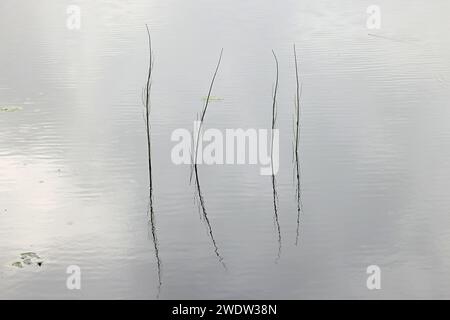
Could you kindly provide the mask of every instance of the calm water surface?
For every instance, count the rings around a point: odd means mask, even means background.
[[[0,112],[0,298],[190,298],[194,299],[217,298],[450,298],[450,104],[450,40],[448,30],[449,1],[377,1],[383,13],[381,30],[366,29],[367,3],[355,0],[331,1],[180,1],[44,1],[2,0],[0,4],[0,106],[20,106],[15,112]],[[271,48],[277,53],[280,64],[280,79],[277,126],[280,130],[280,170],[276,178],[282,253],[277,260],[279,241],[274,216],[271,176],[260,176],[258,166],[244,165],[199,166],[201,187],[216,245],[227,268],[222,267],[196,201],[194,185],[189,183],[190,167],[171,163],[171,133],[178,128],[190,129],[203,104],[220,48],[225,50],[213,93],[218,98],[210,103],[205,122],[205,128],[271,128],[271,97],[275,71]],[[145,129],[142,114],[141,91],[145,84],[148,53],[145,24],[151,28],[155,60],[152,93],[152,134],[155,231],[157,235],[162,286],[158,285],[158,266],[148,218],[148,182]],[[292,43],[296,43],[303,86],[300,150],[303,212],[301,216],[299,244],[295,246],[297,211],[292,153],[295,82]],[[66,7],[75,3],[82,8],[82,26],[78,32],[66,28]],[[374,263],[382,269],[382,290],[370,291],[366,288],[366,268]],[[82,290],[66,289],[67,266],[78,265],[82,271]],[[44,260],[43,266],[13,267],[21,253],[32,251]]]

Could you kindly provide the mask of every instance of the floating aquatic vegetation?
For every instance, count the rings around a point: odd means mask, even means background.
[[[224,99],[220,97],[214,96],[210,96],[209,98],[206,96],[201,99],[204,101],[208,100],[209,102],[214,101],[223,101]]]
[[[24,268],[25,266],[29,266],[36,265],[40,267],[43,265],[43,260],[39,255],[34,252],[25,252],[20,254],[20,261],[16,261],[12,263],[12,266],[19,268]]]
[[[14,112],[22,110],[23,108],[19,106],[0,106],[0,112]]]
[[[29,259],[37,258],[35,259],[40,259],[39,255],[35,254],[37,253],[31,252],[24,252],[26,253],[21,253],[21,258],[24,259],[31,258]]]
[[[24,258],[23,263],[26,265],[31,265],[32,263],[31,259],[27,259],[29,258],[25,259]]]

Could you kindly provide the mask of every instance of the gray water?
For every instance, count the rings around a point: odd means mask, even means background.
[[[0,1],[0,107],[18,107],[10,112],[0,112],[0,298],[105,298],[170,299],[248,298],[293,299],[318,298],[450,298],[450,121],[450,38],[448,34],[450,3],[445,0],[428,1],[378,0],[382,21],[380,30],[367,30],[367,7],[373,3],[353,0],[331,1],[214,1],[150,0],[128,1]],[[280,256],[270,176],[261,176],[256,165],[198,165],[201,187],[216,245],[226,267],[221,265],[196,199],[189,166],[172,164],[170,134],[177,128],[192,129],[192,124],[201,110],[221,47],[224,52],[213,95],[205,120],[205,128],[270,128],[272,89],[276,74],[271,49],[276,51],[280,65],[277,126],[280,130],[280,169],[276,179],[281,246]],[[146,141],[141,95],[146,79],[148,52],[145,24],[151,28],[154,57],[151,118],[154,214],[160,261],[161,287],[148,213],[149,200]],[[297,46],[300,77],[302,83],[300,152],[302,205],[298,246],[296,240],[297,203],[292,153],[295,76],[292,44]],[[366,289],[366,267],[377,264],[381,270],[381,290]],[[81,30],[68,30],[66,8],[73,3],[81,7]],[[67,269],[71,264],[81,267],[81,290],[66,289]],[[21,268],[12,265],[25,252],[35,252],[43,261],[42,266],[32,265]]]

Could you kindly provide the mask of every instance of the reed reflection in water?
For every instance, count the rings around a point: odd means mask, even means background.
[[[276,126],[277,112],[277,96],[279,81],[279,70],[278,59],[273,49],[272,52],[276,68],[276,72],[275,83],[273,91],[272,108],[272,112],[271,135],[272,133],[271,142],[271,161],[272,173],[271,178],[272,182],[273,204],[274,217],[277,231],[278,235],[278,247],[277,260],[281,257],[282,239],[281,234],[281,230],[278,213],[278,196],[276,186],[276,182],[274,168],[274,131]]]
[[[150,109],[151,111],[150,96],[152,80],[152,72],[154,64],[150,31],[148,25],[146,25],[147,34],[148,38],[149,54],[149,64],[148,69],[146,86],[143,91],[143,101],[145,108],[144,118],[146,127],[146,131],[148,158],[149,190],[149,225],[155,253],[155,257],[157,262],[158,284],[158,298],[161,288],[162,284],[161,269],[161,260],[159,255],[158,238],[157,240],[156,227],[155,216],[153,204],[153,190],[152,167],[151,140]]]

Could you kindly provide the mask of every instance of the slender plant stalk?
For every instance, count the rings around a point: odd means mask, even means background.
[[[297,212],[297,218],[296,239],[295,244],[298,245],[299,233],[300,220],[300,216],[302,209],[301,193],[300,174],[299,153],[298,146],[299,148],[300,126],[300,106],[301,86],[299,81],[298,68],[298,64],[295,43],[293,46],[295,63],[296,83],[296,89],[295,112],[295,155],[294,153],[295,161],[295,168],[296,182]]]
[[[152,173],[151,150],[151,146],[150,123],[150,107],[151,109],[150,102],[151,82],[151,78],[153,66],[152,48],[150,32],[147,24],[146,26],[148,38],[149,52],[149,63],[147,79],[145,91],[145,114],[147,139],[148,161],[149,186],[150,194],[150,202],[152,203]]]
[[[220,54],[219,59],[217,63],[213,77],[211,81],[204,107],[203,108],[200,119],[200,123],[197,134],[196,142],[195,157],[195,161],[194,163],[196,166],[197,162],[199,140],[203,123],[209,103],[212,90],[215,80],[221,61],[223,53],[223,49],[222,47]]]
[[[299,121],[300,111],[299,113],[300,107],[300,87],[299,83],[298,66],[296,50],[295,44],[293,45],[295,62],[296,82],[296,109],[295,107],[296,113],[296,123],[295,144],[295,154],[298,155],[298,151],[299,133]]]
[[[221,62],[223,51],[222,47],[220,54],[209,88],[207,97],[201,114],[199,126],[196,139],[195,152],[193,161],[194,163],[193,167],[193,171],[195,175],[195,180],[196,190],[198,194],[198,198],[200,203],[200,207],[205,222],[208,230],[209,236],[214,247],[215,254],[224,268],[226,269],[226,266],[220,253],[215,239],[210,221],[208,217],[204,199],[203,195],[201,191],[200,182],[198,171],[197,163],[198,155],[198,148],[201,131],[204,120],[209,103],[213,87],[216,77]],[[191,177],[192,180],[192,174]]]
[[[272,49],[272,53],[275,61],[276,69],[276,73],[275,84],[273,92],[272,109],[272,122],[271,126],[272,130],[271,143],[271,155],[272,177],[272,181],[273,201],[275,221],[278,235],[278,254],[277,259],[279,259],[281,255],[282,240],[281,235],[281,230],[279,221],[278,210],[278,196],[276,188],[276,182],[273,163],[274,163],[273,159],[274,155],[273,153],[274,137],[274,132],[276,124],[277,112],[277,97],[279,78],[279,71],[278,60],[276,54]]]
[[[277,99],[278,84],[279,80],[279,71],[278,60],[276,55],[274,51],[272,49],[272,53],[275,60],[276,68],[276,76],[275,85],[273,93],[272,112],[272,127],[271,125],[272,130],[271,149],[272,172],[272,175],[274,175],[273,166],[273,153],[274,135],[274,131],[276,123],[277,113],[276,105]]]
[[[150,101],[151,83],[151,79],[153,67],[153,63],[152,48],[150,32],[148,25],[146,25],[147,33],[148,37],[149,55],[149,63],[146,86],[144,90],[145,119],[146,127],[147,140],[148,162],[149,186],[149,196],[150,226],[152,237],[155,253],[157,263],[158,281],[158,298],[162,284],[161,269],[161,260],[159,254],[158,241],[156,233],[156,228],[154,211],[153,204],[153,191],[152,172],[151,149],[151,137],[150,114],[151,106]]]

